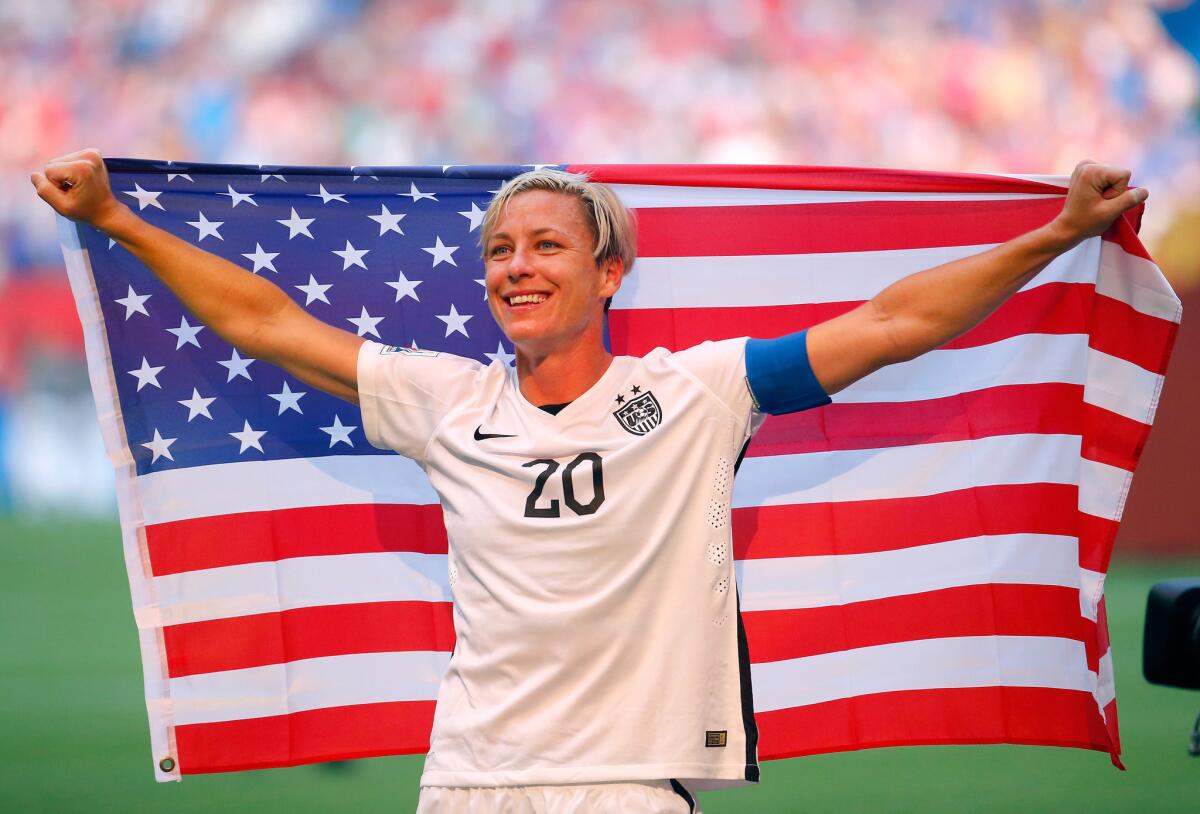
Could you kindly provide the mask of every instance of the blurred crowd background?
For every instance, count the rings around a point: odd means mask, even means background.
[[[1152,190],[1142,237],[1181,293],[1200,283],[1200,13],[1193,2],[1131,0],[604,0],[600,2],[449,0],[4,0],[0,5],[0,450],[0,510],[113,512],[111,476],[99,439],[82,361],[82,341],[63,272],[53,216],[33,195],[27,175],[52,156],[93,145],[111,156],[282,164],[416,164],[516,162],[725,162],[848,165],[1007,173],[1066,174],[1083,157],[1132,166],[1135,182]],[[1170,383],[1193,374],[1176,366]]]

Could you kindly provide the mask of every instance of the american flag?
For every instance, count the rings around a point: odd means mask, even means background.
[[[1104,576],[1133,470],[1150,427],[1180,315],[1179,302],[1138,241],[1132,220],[1062,256],[979,327],[941,349],[866,377],[821,409],[768,420],[750,447],[734,487],[733,532],[741,606],[749,640],[761,759],[903,744],[1007,742],[1073,746],[1106,751],[1119,766],[1115,694],[1103,599]],[[440,506],[417,464],[367,445],[358,410],[236,350],[199,324],[148,270],[102,233],[61,219],[64,255],[85,331],[90,374],[107,447],[117,469],[123,540],[141,646],[156,778],[426,750],[437,687],[454,642]],[[616,354],[688,347],[706,339],[781,335],[845,312],[903,275],[976,252],[1049,221],[1062,205],[1062,180],[819,168],[607,165],[573,167],[611,184],[639,218],[639,260],[612,306],[609,343]],[[500,183],[529,166],[349,167],[227,166],[116,159],[107,162],[115,194],[148,221],[273,281],[315,316],[374,340],[512,364],[512,349],[487,313],[477,241],[483,210]]]

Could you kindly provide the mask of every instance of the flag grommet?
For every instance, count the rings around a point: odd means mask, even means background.
[[[164,772],[171,772],[176,766],[175,760],[171,757],[164,757],[159,762],[159,768]]]

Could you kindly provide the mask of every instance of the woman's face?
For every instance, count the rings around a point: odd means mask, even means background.
[[[570,347],[591,331],[601,342],[604,301],[619,289],[622,267],[620,260],[597,263],[592,254],[596,241],[582,211],[583,203],[571,194],[542,190],[520,193],[509,201],[484,249],[488,301],[494,317],[507,337],[522,351],[542,355]]]

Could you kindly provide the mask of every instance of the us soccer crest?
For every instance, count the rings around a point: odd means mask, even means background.
[[[659,425],[662,420],[662,409],[651,391],[646,391],[632,399],[613,413],[623,428],[634,435],[643,436]],[[634,386],[633,390],[635,394],[640,388]],[[623,401],[623,397],[618,397],[618,402]]]

